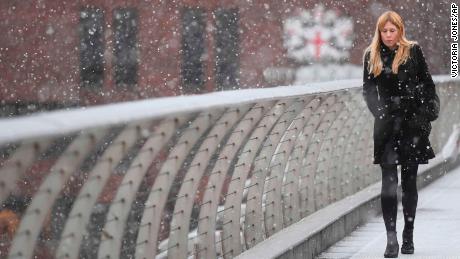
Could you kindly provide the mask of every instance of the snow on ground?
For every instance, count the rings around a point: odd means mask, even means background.
[[[460,198],[460,166],[419,191],[419,199],[415,222],[414,239],[415,255],[404,255],[400,253],[398,258],[425,259],[449,259],[460,258],[460,206],[457,205]],[[318,258],[349,258],[353,259],[376,258],[383,258],[383,254],[386,246],[386,234],[382,216],[379,215],[362,226],[318,256]],[[399,205],[397,225],[398,239],[401,246],[402,240],[401,236],[404,223],[401,202]]]

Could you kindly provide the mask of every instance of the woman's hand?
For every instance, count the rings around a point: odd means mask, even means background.
[[[411,132],[415,134],[419,134],[425,136],[429,136],[430,133],[432,128],[430,121],[422,115],[418,113],[416,113],[406,118],[408,128]]]

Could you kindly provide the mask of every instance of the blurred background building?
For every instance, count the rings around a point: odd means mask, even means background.
[[[85,0],[71,1],[39,0],[27,1],[1,0],[0,8],[0,116],[7,117],[39,111],[169,96],[245,88],[268,87],[362,77],[362,52],[372,39],[377,18],[385,10],[395,10],[403,16],[407,29],[407,37],[420,43],[429,61],[432,74],[449,73],[449,21],[450,2],[370,0],[353,1],[237,0],[150,0]]]

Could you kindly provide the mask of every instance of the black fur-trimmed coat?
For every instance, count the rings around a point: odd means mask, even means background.
[[[410,56],[406,62],[400,65],[397,75],[392,73],[391,66],[397,49],[391,50],[382,43],[380,50],[383,66],[382,73],[375,77],[367,70],[369,59],[369,51],[365,56],[364,60],[363,85],[363,96],[369,109],[374,117],[374,164],[427,164],[428,160],[435,157],[429,138],[431,130],[431,122],[439,116],[440,104],[433,81],[420,46],[416,44],[411,45]]]

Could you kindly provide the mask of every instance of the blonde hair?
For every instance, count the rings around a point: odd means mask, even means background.
[[[370,45],[365,49],[363,59],[364,60],[367,53],[370,52],[369,62],[367,68],[369,72],[377,76],[381,73],[383,65],[382,61],[380,57],[380,50],[382,42],[380,33],[383,29],[386,23],[389,22],[393,24],[397,27],[398,31],[398,43],[399,47],[394,58],[392,65],[392,72],[397,75],[399,66],[407,61],[410,53],[410,49],[411,45],[418,43],[414,41],[409,41],[405,36],[405,30],[402,18],[399,14],[393,11],[386,11],[379,17],[376,24],[374,36]]]

